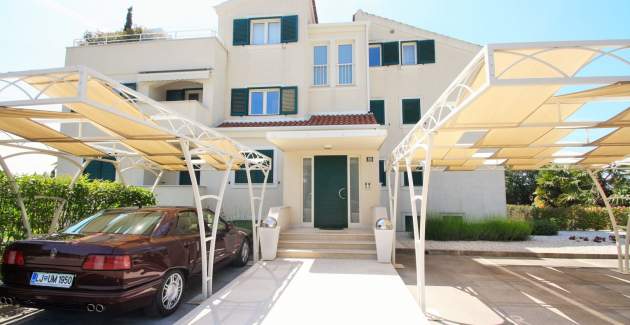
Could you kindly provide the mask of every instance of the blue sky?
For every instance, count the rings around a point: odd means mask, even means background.
[[[354,12],[359,9],[453,37],[483,45],[488,43],[505,42],[604,39],[630,39],[630,0],[421,0],[316,0],[321,23],[350,21]],[[180,30],[216,28],[216,16],[211,8],[221,0],[181,0],[175,1],[135,0],[4,0],[0,2],[0,45],[0,72],[64,66],[65,47],[72,45],[73,39],[80,38],[85,30],[96,30],[107,31],[121,29],[124,23],[127,7],[134,6],[134,23],[151,28],[162,28],[166,30]],[[21,172],[51,170],[47,164],[42,169],[43,164],[23,164],[11,163]]]

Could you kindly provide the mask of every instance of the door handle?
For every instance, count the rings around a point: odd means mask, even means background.
[[[346,188],[345,187],[341,187],[343,188],[339,189],[338,193],[338,197],[343,200],[347,199],[345,198],[347,197],[342,196],[342,192],[346,190]]]

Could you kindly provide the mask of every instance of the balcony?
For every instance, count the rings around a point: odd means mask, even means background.
[[[160,103],[168,107],[174,111],[189,119],[208,125],[210,122],[210,110],[206,107],[196,100],[181,100],[179,101],[160,101]]]

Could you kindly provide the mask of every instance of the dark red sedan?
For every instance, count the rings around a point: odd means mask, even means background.
[[[16,241],[7,247],[4,254],[2,269],[3,283],[0,287],[0,303],[17,304],[42,308],[51,307],[78,308],[92,312],[123,311],[144,307],[148,314],[165,316],[174,312],[181,303],[182,294],[191,275],[201,272],[200,239],[196,212],[193,208],[181,207],[152,207],[148,208],[117,209],[105,210],[83,220],[59,233],[37,239]],[[227,264],[245,265],[249,258],[251,243],[248,232],[220,219],[218,224],[215,254],[215,267]],[[214,215],[212,211],[204,210],[205,219],[210,225]],[[206,224],[206,233],[210,236],[210,228]]]

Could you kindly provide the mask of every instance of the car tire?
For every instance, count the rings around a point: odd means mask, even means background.
[[[180,270],[172,270],[167,272],[162,281],[150,305],[145,308],[145,313],[150,316],[154,316],[165,317],[175,312],[181,304],[184,290],[186,286],[186,279],[184,273]]]
[[[248,240],[247,239],[243,239],[238,255],[235,258],[232,263],[235,266],[241,267],[246,265],[249,259],[251,250],[251,246]]]

